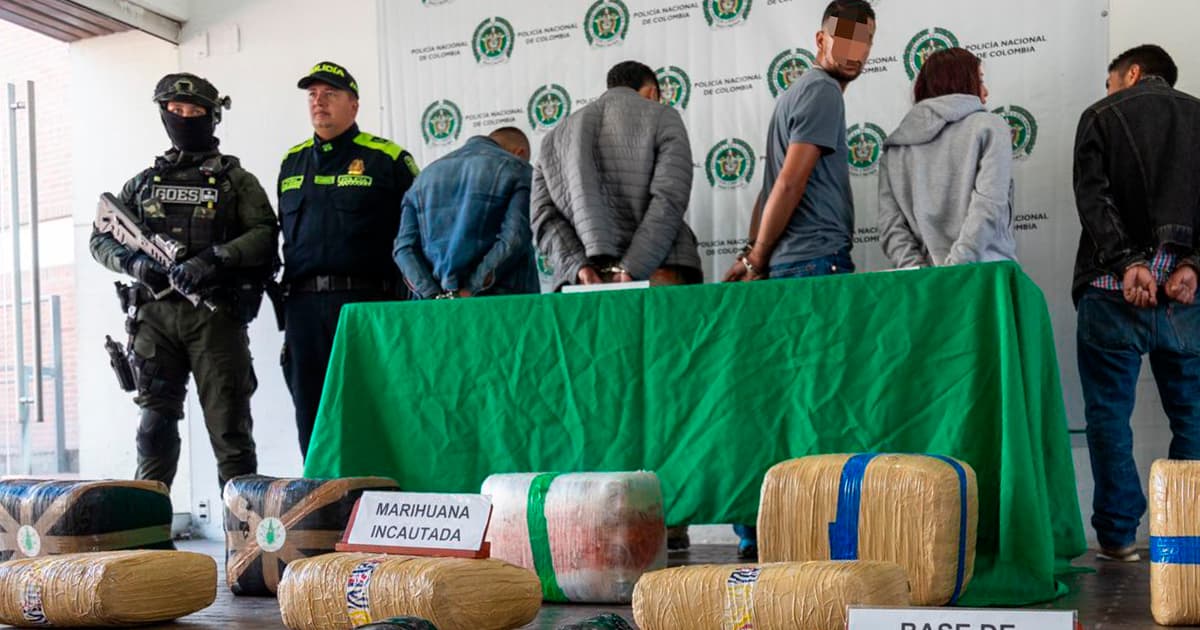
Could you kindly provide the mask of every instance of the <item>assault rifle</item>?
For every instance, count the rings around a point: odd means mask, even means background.
[[[111,234],[114,239],[129,249],[141,252],[149,256],[168,271],[187,255],[186,247],[177,241],[165,235],[152,233],[110,193],[103,193],[98,204],[94,226],[99,232]],[[199,294],[184,292],[171,280],[167,287],[147,287],[157,301],[176,291],[195,306],[203,306],[216,312],[216,306]]]

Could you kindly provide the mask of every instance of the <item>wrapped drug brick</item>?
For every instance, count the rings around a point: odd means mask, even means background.
[[[160,482],[146,481],[51,481],[18,479],[0,482],[0,560],[87,552],[132,549],[175,549],[171,537],[172,508],[167,487]]]
[[[559,626],[557,630],[634,630],[624,618],[618,615],[611,613],[606,613],[582,621]]]
[[[142,624],[167,622],[205,609],[214,602],[216,594],[217,565],[211,557],[191,552],[152,550],[139,550],[70,554],[39,558],[13,560],[0,565],[0,623],[23,627],[127,627]]]
[[[283,621],[292,630],[347,630],[392,617],[413,616],[427,620],[439,630],[508,630],[521,627],[535,619],[541,604],[541,588],[536,576],[527,570],[496,559],[437,558],[377,555],[358,553],[334,553],[295,561],[288,565],[279,586],[278,595]]]
[[[978,510],[976,478],[971,466],[942,456],[889,454],[807,456],[781,463],[769,469],[763,482],[758,525],[759,559],[763,562],[787,562],[817,560],[871,560],[896,562],[907,570],[915,606],[955,604],[972,577],[975,553]]]
[[[1152,464],[1150,482],[1151,611],[1155,621],[1161,625],[1200,625],[1200,461],[1158,460]]]
[[[227,548],[226,577],[229,588],[236,595],[274,595],[283,570],[290,561],[334,551],[347,525],[355,503],[365,490],[397,490],[396,481],[379,477],[362,477],[331,480],[301,479],[281,479],[257,475],[246,475],[229,480],[224,489],[226,544]]]
[[[635,584],[643,573],[666,567],[666,534],[661,487],[657,475],[647,472],[620,472],[616,473],[527,474],[494,475],[486,479],[480,492],[492,497],[493,513],[488,533],[492,556],[535,571],[542,583],[544,600],[556,602],[629,603]]]
[[[816,561],[812,562],[751,565],[700,565],[679,567],[648,573],[638,583],[633,596],[634,619],[641,630],[694,630],[710,628],[753,628],[757,630],[844,630],[848,605],[902,607],[910,604],[906,571],[896,563],[868,561]]]

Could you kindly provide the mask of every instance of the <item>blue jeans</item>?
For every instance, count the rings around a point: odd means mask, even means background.
[[[842,250],[834,254],[818,258],[770,266],[768,270],[768,277],[773,279],[810,277],[855,272],[855,266],[850,256],[849,250]]]
[[[1133,439],[1130,423],[1142,358],[1147,353],[1173,436],[1169,449],[1170,459],[1200,459],[1200,304],[1189,306],[1167,301],[1162,295],[1157,308],[1139,309],[1125,302],[1120,292],[1088,288],[1078,304],[1077,355],[1085,406],[1086,432],[1095,487],[1092,522],[1102,548],[1118,549],[1134,543],[1139,522],[1146,509],[1146,499],[1132,453]]]

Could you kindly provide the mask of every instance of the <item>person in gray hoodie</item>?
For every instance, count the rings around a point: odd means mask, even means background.
[[[914,85],[915,105],[887,140],[880,165],[879,226],[883,250],[897,268],[935,266],[1017,259],[1013,232],[1012,131],[1002,118],[984,109],[988,93],[983,81],[980,59],[962,48],[950,48],[928,56]]]

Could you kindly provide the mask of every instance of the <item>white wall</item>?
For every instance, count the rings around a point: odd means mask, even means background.
[[[1110,0],[1110,48],[1113,57],[1128,49],[1141,44],[1158,44],[1171,54],[1180,69],[1180,77],[1176,88],[1194,95],[1200,95],[1200,39],[1196,38],[1193,26],[1200,20],[1200,3],[1195,0]]]

